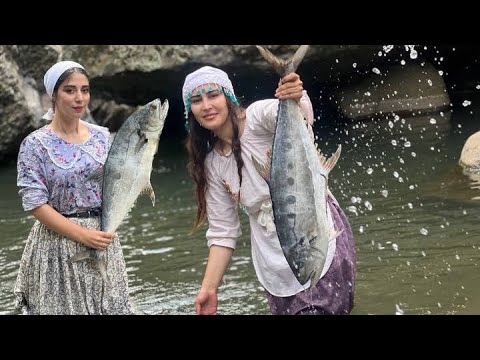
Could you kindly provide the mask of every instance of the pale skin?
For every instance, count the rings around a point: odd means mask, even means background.
[[[80,144],[85,142],[89,136],[89,129],[80,118],[85,112],[90,100],[90,95],[89,82],[87,77],[81,73],[73,72],[59,87],[57,93],[52,94],[55,102],[55,115],[49,127],[59,136],[66,141],[70,143]],[[32,215],[48,228],[72,240],[98,250],[106,250],[113,240],[114,234],[96,230],[87,229],[71,221],[58,212],[48,204],[45,204],[30,211]]]
[[[194,89],[192,93],[191,104],[191,111],[201,126],[210,130],[219,138],[215,146],[216,150],[221,154],[225,154],[229,152],[231,148],[233,132],[231,122],[228,118],[228,112],[226,98],[224,94],[218,91],[216,85],[212,84],[207,84]],[[210,247],[207,265],[201,287],[194,302],[196,314],[203,315],[212,315],[217,313],[218,299],[218,288],[231,260],[233,253],[233,249],[220,246],[214,245]],[[300,79],[299,75],[295,73],[291,73],[280,80],[274,96],[280,100],[293,99],[299,102],[303,94],[303,83]],[[245,114],[242,113],[238,115],[239,121],[239,137],[243,134],[245,123]],[[197,96],[197,91],[203,88],[205,89],[205,93]],[[211,87],[214,91],[209,91]]]

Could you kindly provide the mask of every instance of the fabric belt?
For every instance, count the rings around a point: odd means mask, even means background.
[[[61,214],[64,216],[68,218],[87,218],[92,217],[101,216],[101,209],[90,209],[92,210],[87,210],[74,213],[70,214]]]

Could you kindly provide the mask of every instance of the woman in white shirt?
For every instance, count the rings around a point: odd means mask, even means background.
[[[208,261],[203,281],[195,301],[196,314],[216,314],[218,301],[217,294],[219,285],[231,259],[237,240],[241,234],[238,207],[242,207],[250,217],[252,258],[257,277],[267,293],[267,298],[272,314],[349,314],[353,306],[354,285],[356,273],[354,239],[348,220],[333,196],[329,193],[328,202],[330,212],[337,231],[343,230],[328,251],[326,263],[321,277],[316,286],[309,289],[310,281],[302,286],[294,275],[281,249],[273,221],[271,200],[268,185],[257,171],[252,161],[252,155],[262,163],[267,163],[267,154],[272,148],[279,99],[296,99],[306,119],[310,130],[314,120],[312,105],[298,74],[291,73],[282,78],[276,91],[275,99],[256,101],[246,109],[241,107],[235,95],[232,84],[225,72],[217,68],[206,66],[191,73],[186,77],[182,92],[189,134],[187,144],[189,155],[188,169],[196,185],[197,215],[194,228],[200,227],[208,218],[207,238],[209,249]]]

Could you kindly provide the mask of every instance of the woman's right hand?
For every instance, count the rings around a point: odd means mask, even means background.
[[[86,228],[78,224],[63,216],[48,204],[45,204],[32,210],[31,212],[33,216],[50,229],[68,238],[83,244],[88,247],[100,250],[106,250],[107,248],[113,241],[115,234]]]
[[[197,315],[215,315],[217,311],[218,299],[216,290],[208,290],[201,288],[196,297],[195,302],[195,310]]]
[[[99,250],[106,250],[108,246],[112,243],[115,236],[115,234],[108,232],[104,232],[102,231],[83,228],[83,231],[80,240],[81,243],[88,247],[93,248]]]

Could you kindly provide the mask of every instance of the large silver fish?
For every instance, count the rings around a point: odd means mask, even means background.
[[[157,152],[160,136],[163,129],[169,106],[168,99],[162,105],[160,99],[155,99],[131,114],[118,131],[113,141],[104,166],[102,174],[96,174],[102,183],[102,204],[101,231],[114,232],[134,205],[140,194],[147,194],[151,199],[155,206],[155,195],[150,180],[154,156]],[[90,249],[72,256],[68,261],[73,262],[88,259],[96,261],[103,280],[107,280],[105,259],[105,251]]]
[[[299,282],[303,285],[311,279],[311,286],[315,286],[320,278],[326,259],[329,241],[340,234],[335,232],[332,220],[328,213],[327,194],[328,174],[337,162],[341,149],[340,145],[335,154],[328,160],[318,151],[314,142],[307,129],[305,121],[298,104],[294,99],[279,100],[278,111],[270,164],[261,165],[252,157],[253,162],[260,173],[268,182],[271,197],[275,225],[281,247],[288,263]],[[261,47],[257,47],[262,55],[281,77],[295,71],[303,59],[308,49],[308,45],[302,45],[290,60],[284,60],[276,57],[269,51]]]

